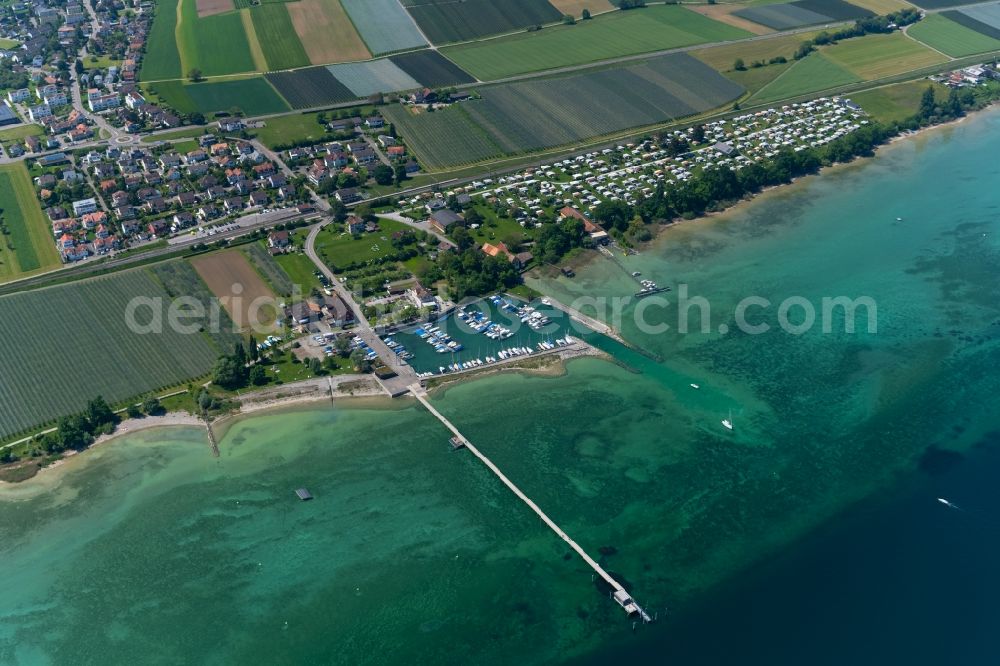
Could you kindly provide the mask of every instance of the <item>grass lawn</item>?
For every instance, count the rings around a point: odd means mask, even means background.
[[[234,12],[203,17],[198,17],[196,0],[181,0],[181,15],[176,37],[181,63],[181,71],[185,77],[192,68],[200,69],[204,76],[214,76],[257,71],[250,49],[240,13]]]
[[[770,38],[753,41],[722,45],[691,51],[691,54],[720,72],[726,72],[733,69],[733,65],[736,59],[742,59],[747,66],[754,61],[767,61],[780,55],[790,60],[800,44],[812,38],[819,33],[811,32],[791,35],[781,35]]]
[[[44,128],[36,124],[25,124],[0,130],[0,142],[4,143],[18,141],[30,136],[44,136],[45,132]]]
[[[511,246],[531,235],[517,221],[511,218],[500,218],[489,207],[481,206],[476,208],[484,216],[484,223],[477,229],[469,229],[470,234],[480,246],[484,243],[492,243],[503,242]]]
[[[769,102],[794,97],[860,81],[857,76],[840,65],[828,59],[821,53],[813,53],[792,66],[750,98],[750,102]]]
[[[0,49],[12,49],[20,44],[17,41],[5,38],[0,38]]]
[[[862,106],[872,117],[881,122],[889,123],[904,120],[914,114],[918,110],[921,98],[928,85],[932,85],[935,89],[939,99],[946,97],[949,90],[944,86],[924,80],[918,80],[903,83],[895,84],[867,91],[851,94],[851,100]]]
[[[443,49],[442,53],[482,81],[493,80],[517,74],[703,43],[738,39],[751,36],[749,32],[712,20],[679,6],[656,5],[641,9],[606,14],[572,26],[551,27],[532,33],[520,33],[511,36]]]
[[[152,26],[147,37],[146,53],[143,58],[140,77],[145,81],[177,78],[182,76],[181,61],[176,39],[176,32],[178,13],[178,0],[159,0],[156,4],[155,14]]]
[[[430,269],[435,264],[429,258],[423,255],[419,255],[406,260],[402,264],[409,272],[418,277],[424,275],[426,271]]]
[[[878,79],[915,70],[947,61],[947,57],[897,32],[883,35],[869,35],[864,37],[845,40],[822,50],[823,55],[832,61],[843,66],[864,80]]]
[[[932,47],[953,57],[961,57],[1000,49],[1000,41],[965,27],[939,14],[931,14],[921,21],[908,27],[908,35]]]
[[[303,140],[320,141],[327,135],[327,130],[316,120],[321,112],[312,112],[314,113],[288,115],[267,119],[265,127],[251,131],[263,144],[271,148],[275,146]]]
[[[7,231],[0,240],[0,282],[17,278],[29,273],[59,266],[60,262],[48,223],[36,198],[33,184],[23,162],[0,167],[0,215]]]
[[[363,234],[357,239],[343,232],[343,225],[329,225],[322,230],[316,240],[316,250],[320,257],[333,266],[335,270],[341,270],[348,266],[362,264],[373,259],[379,259],[396,252],[391,243],[391,235],[397,231],[410,230],[406,224],[392,220],[380,219],[378,223],[381,231],[371,234]]]
[[[367,188],[372,196],[392,196],[397,195],[400,191],[429,185],[437,182],[437,178],[430,175],[418,173],[409,177],[401,183],[399,187],[392,185],[383,186],[375,184]]]
[[[199,145],[197,141],[193,139],[185,139],[172,143],[174,150],[182,154],[184,154],[198,149]]]
[[[316,266],[304,253],[298,252],[274,256],[276,261],[290,278],[292,282],[300,287],[302,292],[308,294],[315,288],[319,289],[321,285],[319,281],[315,276]],[[300,247],[304,244],[304,236],[296,237],[295,244]]]
[[[89,56],[82,61],[86,70],[101,69],[106,69],[112,66],[121,66],[122,62],[123,61],[106,56]]]
[[[167,141],[201,137],[208,131],[206,127],[197,126],[143,137],[143,143],[155,143],[161,141]]]

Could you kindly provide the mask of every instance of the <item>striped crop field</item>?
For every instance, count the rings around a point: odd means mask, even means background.
[[[557,9],[544,0],[464,0],[460,3],[453,0],[402,0],[403,4],[419,25],[424,34],[435,44],[472,40],[489,35],[521,30],[530,26],[547,24],[559,21],[562,15]],[[370,0],[353,0],[364,3]]]
[[[189,295],[210,308],[213,298],[188,263],[174,262],[148,269],[136,269],[74,283],[0,297],[0,336],[7,341],[0,349],[0,438],[5,438],[80,410],[89,400],[100,394],[113,403],[207,374],[222,349],[228,352],[236,338],[228,331],[211,337],[194,326],[193,332],[182,332],[165,325],[160,332],[144,333],[131,330],[126,318],[130,302],[137,298],[153,299],[146,302],[167,308],[172,296]],[[148,325],[152,320],[151,307],[136,308],[135,321]],[[221,320],[223,328],[233,326],[224,312]]]
[[[423,47],[428,44],[412,18],[397,0],[340,0],[343,6],[361,37],[367,45],[372,54],[377,55]]]
[[[380,92],[385,93],[415,89],[421,87],[420,83],[387,58],[364,62],[335,64],[327,67],[335,79],[347,87],[356,97],[361,98]]]
[[[253,28],[262,50],[269,70],[278,70],[309,66],[311,61],[298,37],[285,4],[266,4],[248,10],[252,20]]]
[[[334,77],[327,67],[317,66],[291,71],[270,73],[266,75],[267,79],[294,110],[350,101],[358,98],[354,93]]]
[[[386,114],[424,164],[434,170],[485,160],[498,154],[514,154],[576,143],[633,128],[663,123],[718,107],[739,96],[744,88],[722,76],[705,64],[685,54],[672,54],[629,66],[562,77],[491,86],[480,89],[481,99],[454,104],[443,110],[417,114],[405,107],[390,107]]]
[[[392,105],[385,108],[383,113],[406,140],[407,145],[418,155],[424,165],[434,169],[480,162],[503,155],[505,151],[500,147],[495,138],[491,136],[470,117],[465,104],[453,104],[445,109],[430,113],[410,109],[400,105]]]

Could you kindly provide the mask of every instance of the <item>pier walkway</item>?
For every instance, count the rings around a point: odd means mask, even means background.
[[[554,297],[548,297],[549,305],[567,314],[571,319],[580,323],[591,330],[605,335],[624,345],[629,345],[613,327],[593,317],[584,314],[573,308],[562,303]],[[579,334],[578,330],[573,332]]]
[[[522,491],[484,454],[476,447],[446,418],[431,405],[422,386],[414,384],[409,387],[411,392],[427,410],[445,425],[454,434],[453,445],[461,444],[471,452],[482,462],[521,500],[526,504],[602,578],[614,589],[613,597],[629,614],[638,613],[644,622],[649,622],[651,618],[630,596],[623,586],[610,575],[550,518]]]

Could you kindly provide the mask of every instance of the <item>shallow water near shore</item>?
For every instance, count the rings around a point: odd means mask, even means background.
[[[663,284],[682,284],[711,302],[711,333],[679,335],[673,308],[644,306],[651,323],[671,323],[669,332],[650,336],[633,324],[628,306],[621,333],[662,363],[593,335],[588,338],[621,362],[575,359],[561,377],[498,375],[449,387],[434,403],[583,547],[631,587],[637,599],[662,621],[637,630],[591,580],[591,570],[466,452],[451,453],[444,427],[409,400],[377,409],[350,403],[255,416],[231,425],[214,460],[199,430],[149,431],[111,442],[59,470],[54,490],[17,502],[0,498],[0,560],[5,564],[0,609],[0,663],[549,663],[565,659],[604,664],[623,654],[646,661],[673,654],[683,663],[937,663],[942,655],[910,648],[906,631],[937,626],[944,646],[966,638],[956,664],[990,662],[986,601],[1000,592],[1000,581],[988,570],[1000,547],[1000,512],[987,470],[998,470],[1000,327],[996,281],[1000,271],[1000,114],[987,112],[956,127],[895,144],[873,160],[806,180],[707,222],[680,225],[620,265],[602,258],[579,270],[577,278],[540,285],[566,303],[578,296],[619,296],[634,293],[633,269]],[[735,331],[734,304],[750,294],[770,299],[871,296],[878,304],[878,333],[718,334],[719,323]],[[967,569],[950,577],[951,595],[932,579],[934,561]],[[926,608],[966,600],[953,623]],[[932,500],[952,494],[968,513],[950,512]],[[918,610],[886,623],[895,601]],[[776,324],[773,310],[757,309],[752,319]],[[300,503],[292,491],[307,487],[316,499]],[[731,411],[737,428],[730,433],[719,424]],[[829,658],[808,650],[829,641]],[[795,627],[796,638],[764,628]],[[852,653],[842,637],[863,637]]]

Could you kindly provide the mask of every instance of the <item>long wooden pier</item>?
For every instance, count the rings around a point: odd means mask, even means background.
[[[522,491],[484,454],[467,439],[452,423],[430,404],[422,387],[418,384],[410,385],[410,391],[423,405],[427,410],[445,425],[455,435],[451,440],[453,448],[466,448],[481,461],[520,499],[526,504],[602,578],[614,589],[612,596],[629,614],[637,613],[645,623],[651,621],[650,617],[631,597],[624,587],[609,574],[602,567],[550,518]]]

